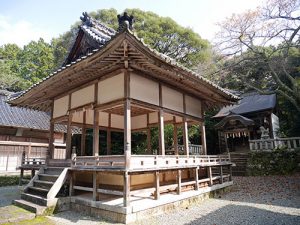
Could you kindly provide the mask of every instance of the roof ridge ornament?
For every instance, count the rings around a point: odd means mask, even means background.
[[[84,25],[91,27],[95,26],[94,25],[92,18],[89,16],[87,12],[83,12],[82,15],[84,15],[79,18],[82,20],[82,21]]]
[[[128,29],[132,31],[133,29],[134,18],[131,14],[131,16],[128,16],[127,12],[124,12],[122,16],[120,15],[121,14],[117,15],[119,25],[118,29],[118,33],[119,32],[125,29]]]

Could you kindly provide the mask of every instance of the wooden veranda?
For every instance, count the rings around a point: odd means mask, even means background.
[[[99,201],[99,194],[122,195],[124,207],[130,207],[130,197],[135,193],[143,191],[148,193],[148,197],[159,199],[161,193],[171,191],[181,194],[183,188],[187,190],[194,189],[198,190],[200,186],[211,186],[225,182],[231,182],[231,163],[228,155],[207,156],[204,120],[204,112],[207,108],[228,104],[236,100],[237,98],[216,85],[178,64],[172,59],[151,49],[135,36],[127,26],[116,32],[93,20],[85,15],[81,29],[68,58],[70,62],[48,77],[41,83],[28,90],[20,96],[11,100],[11,104],[25,107],[29,107],[47,111],[51,111],[49,154],[46,162],[48,167],[55,166],[63,166],[68,169],[70,196],[76,197],[92,191],[92,201]],[[66,150],[66,160],[54,159],[54,141],[53,133],[55,124],[63,124],[67,126]],[[188,132],[189,125],[198,125],[200,133],[202,154],[190,155]],[[132,132],[147,132],[147,148],[143,155],[132,154]],[[85,53],[87,49],[83,42],[93,31],[95,35],[103,34],[107,40],[103,45],[80,58],[75,58]],[[123,132],[124,145],[120,155],[112,155],[111,131]],[[174,138],[172,155],[167,155],[164,133],[165,124],[173,124]],[[81,143],[79,151],[72,147],[72,130],[74,126],[81,128]],[[107,131],[106,146],[106,155],[99,155],[99,130]],[[158,151],[153,151],[151,144],[151,127],[158,127]],[[86,128],[93,129],[93,142],[92,151],[88,151],[85,139]],[[179,147],[177,130],[180,126],[183,132],[183,147]],[[179,154],[179,148],[183,148],[183,155]],[[59,178],[61,184],[67,179]],[[92,152],[89,156],[86,152]]]

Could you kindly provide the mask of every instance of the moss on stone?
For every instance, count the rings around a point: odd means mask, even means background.
[[[283,148],[279,148],[271,152],[251,152],[247,167],[247,174],[252,176],[273,175],[285,175],[290,174],[299,170],[300,156],[300,149],[290,150]]]

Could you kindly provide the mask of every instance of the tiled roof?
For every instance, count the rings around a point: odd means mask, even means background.
[[[50,125],[50,115],[45,112],[29,109],[18,107],[13,107],[9,105],[6,101],[7,100],[9,95],[14,94],[9,92],[4,91],[0,91],[0,126],[8,126],[22,128],[27,128],[41,130],[49,131]],[[56,124],[55,127],[55,131],[60,132],[65,132],[66,130],[65,126],[64,125]]]
[[[249,93],[241,95],[241,99],[237,104],[224,107],[214,116],[215,118],[219,117],[223,117],[227,116],[231,114],[245,114],[253,112],[262,111],[275,108],[276,104],[276,94],[264,95],[263,95],[256,93]]]
[[[157,50],[153,49],[142,41],[144,40],[140,38],[129,29],[124,29],[123,31],[117,32],[114,30],[95,20],[91,19],[94,26],[91,26],[84,24],[79,27],[93,39],[99,43],[99,48],[95,49],[91,52],[86,55],[79,58],[66,65],[63,66],[48,76],[44,78],[39,82],[33,85],[19,95],[10,98],[9,101],[13,101],[23,96],[32,89],[52,77],[64,70],[75,65],[77,63],[90,57],[104,48],[108,44],[114,40],[118,35],[124,32],[128,32],[132,36],[157,57],[169,64],[175,66],[180,69],[181,69],[190,75],[198,80],[200,80],[212,87],[217,89],[224,95],[226,95],[233,100],[237,100],[240,98],[235,95],[217,85],[205,78],[178,63],[173,59],[166,55],[158,52]]]

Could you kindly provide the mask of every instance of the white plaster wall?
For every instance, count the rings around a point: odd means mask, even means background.
[[[136,129],[147,128],[147,116],[146,114],[144,115],[136,116],[131,118],[131,129]]]
[[[99,126],[108,127],[109,123],[109,114],[105,112],[100,112],[99,115]]]
[[[174,110],[179,112],[183,112],[183,97],[182,93],[165,86],[162,86],[162,97],[163,107]]]
[[[201,101],[195,98],[191,97],[187,95],[185,96],[186,108],[186,114],[201,118],[202,116]]]
[[[83,113],[84,112],[81,111],[73,113],[72,120],[73,122],[80,123],[82,124],[83,122]]]
[[[58,99],[54,100],[53,117],[54,118],[56,118],[62,116],[67,115],[68,109],[69,96],[68,95],[63,97],[62,97]]]
[[[93,119],[94,115],[92,114],[94,114],[93,110],[89,109],[87,110],[86,111],[86,124],[93,124]]]
[[[90,85],[90,86],[83,88],[72,93],[71,100],[71,108],[73,108],[84,105],[90,103],[94,102],[94,97],[95,85]]]
[[[112,77],[111,77],[99,82],[98,85],[98,103],[101,104],[113,101],[124,97],[124,75],[123,73]]]
[[[111,127],[114,128],[124,129],[124,117],[120,115],[112,114],[111,115]]]
[[[142,101],[152,104],[157,105],[159,105],[159,84],[156,82],[148,79],[136,74],[132,73],[130,75],[130,94],[131,98],[132,98]]]
[[[158,112],[152,112],[154,113],[150,113],[149,116],[149,121],[150,125],[152,123],[158,123]]]

